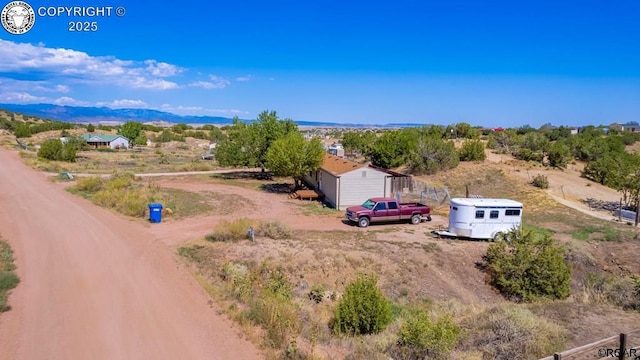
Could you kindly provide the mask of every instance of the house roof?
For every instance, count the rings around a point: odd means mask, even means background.
[[[117,139],[118,138],[122,138],[128,141],[128,139],[120,135],[115,135],[95,134],[86,134],[82,135],[83,140],[84,139],[88,142],[111,142]]]
[[[368,166],[351,161],[326,153],[325,152],[322,164],[320,168],[334,175],[341,175],[348,172],[361,168]]]

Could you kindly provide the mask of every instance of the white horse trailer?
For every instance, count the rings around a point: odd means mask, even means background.
[[[450,202],[450,207],[448,231],[435,231],[436,234],[445,236],[471,238],[474,239],[495,239],[498,234],[502,233],[506,233],[515,228],[520,228],[522,221],[523,204],[519,202],[507,199],[465,198],[453,198]]]

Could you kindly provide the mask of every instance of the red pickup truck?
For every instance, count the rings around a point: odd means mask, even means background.
[[[346,209],[346,219],[357,223],[359,227],[366,227],[373,222],[388,222],[405,220],[409,220],[413,224],[421,224],[422,218],[426,218],[427,222],[431,220],[430,211],[430,207],[420,203],[399,203],[395,198],[370,198],[361,205],[350,207]]]

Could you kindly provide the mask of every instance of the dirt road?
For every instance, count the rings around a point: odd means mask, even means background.
[[[230,359],[261,359],[257,349],[247,341],[241,339],[231,322],[216,313],[217,309],[208,304],[208,297],[175,258],[170,249],[150,235],[143,225],[129,221],[67,193],[50,183],[44,175],[30,169],[21,163],[16,153],[0,149],[0,232],[14,248],[18,273],[22,281],[10,297],[11,311],[0,315],[0,359]]]

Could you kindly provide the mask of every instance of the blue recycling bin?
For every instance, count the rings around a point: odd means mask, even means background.
[[[163,204],[153,203],[148,205],[149,209],[149,218],[150,222],[155,223],[160,223],[162,219],[162,214]]]

